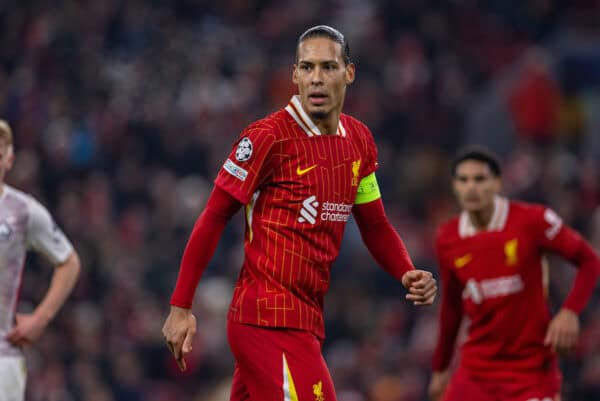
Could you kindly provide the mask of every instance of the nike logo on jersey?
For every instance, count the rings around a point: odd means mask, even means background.
[[[307,173],[317,167],[317,165],[315,164],[305,169],[301,169],[298,165],[296,172],[298,176],[301,176]]]
[[[464,255],[455,259],[454,264],[457,269],[460,269],[466,266],[472,259],[472,253],[468,253]]]

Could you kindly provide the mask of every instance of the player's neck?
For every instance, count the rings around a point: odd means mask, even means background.
[[[326,118],[322,119],[313,119],[314,124],[318,127],[322,135],[336,135],[338,131],[339,122],[340,118],[340,112],[332,111]]]
[[[492,218],[494,211],[494,207],[493,207],[482,210],[477,211],[469,212],[469,218],[471,222],[477,231],[482,231],[487,229]]]

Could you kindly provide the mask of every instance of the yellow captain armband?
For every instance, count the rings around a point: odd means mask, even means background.
[[[379,188],[375,174],[376,173],[371,173],[371,174],[363,178],[360,182],[358,186],[357,195],[355,200],[355,204],[359,205],[360,204],[368,203],[381,198],[381,194]]]

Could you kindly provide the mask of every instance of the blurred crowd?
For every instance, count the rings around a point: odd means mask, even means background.
[[[459,147],[473,142],[489,145],[504,158],[505,193],[511,197],[547,203],[600,250],[600,27],[600,2],[592,0],[333,0],[323,1],[197,0],[163,1],[0,0],[0,117],[9,120],[15,133],[17,160],[7,182],[38,197],[50,209],[81,255],[84,271],[72,298],[36,346],[28,349],[29,401],[227,401],[233,361],[225,340],[225,314],[242,258],[243,217],[238,215],[228,227],[198,290],[195,306],[200,328],[185,374],[180,373],[163,342],[161,331],[185,242],[230,146],[247,124],[284,106],[295,91],[290,80],[297,36],[312,25],[327,23],[347,34],[358,78],[349,90],[344,111],[365,121],[373,131],[380,150],[379,180],[387,210],[418,266],[436,270],[432,244],[436,226],[457,211],[450,190],[449,162]],[[430,359],[437,334],[436,307],[416,310],[403,300],[402,286],[374,265],[353,222],[348,225],[342,251],[334,266],[325,313],[328,337],[323,348],[341,401],[425,401]],[[576,354],[563,359],[565,401],[600,400],[600,319],[600,298],[597,294],[582,316],[582,339]],[[23,281],[21,310],[31,309],[48,287],[48,264],[32,255],[28,260]],[[557,260],[552,262],[552,309],[556,310],[569,289],[574,270]]]

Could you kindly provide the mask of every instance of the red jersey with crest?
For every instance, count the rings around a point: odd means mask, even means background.
[[[551,349],[543,344],[547,328],[551,318],[547,300],[548,275],[544,257],[546,252],[556,253],[575,263],[585,241],[573,230],[563,225],[559,216],[550,209],[540,205],[514,202],[498,197],[495,201],[495,210],[488,229],[477,233],[466,212],[441,227],[439,231],[436,245],[443,285],[440,335],[434,357],[433,370],[440,371],[446,369],[452,357],[457,331],[464,314],[469,320],[468,338],[461,348],[459,366],[474,377],[497,379],[512,378],[518,374],[558,373],[556,358]]]
[[[303,109],[298,98],[294,96],[286,108],[254,123],[244,130],[218,175],[214,183],[246,205],[245,260],[235,288],[228,318],[236,322],[269,327],[283,327],[309,330],[320,338],[324,338],[323,298],[329,286],[331,264],[338,255],[346,222],[350,215],[360,180],[377,169],[376,149],[372,135],[364,123],[342,113],[336,135],[322,135]]]

